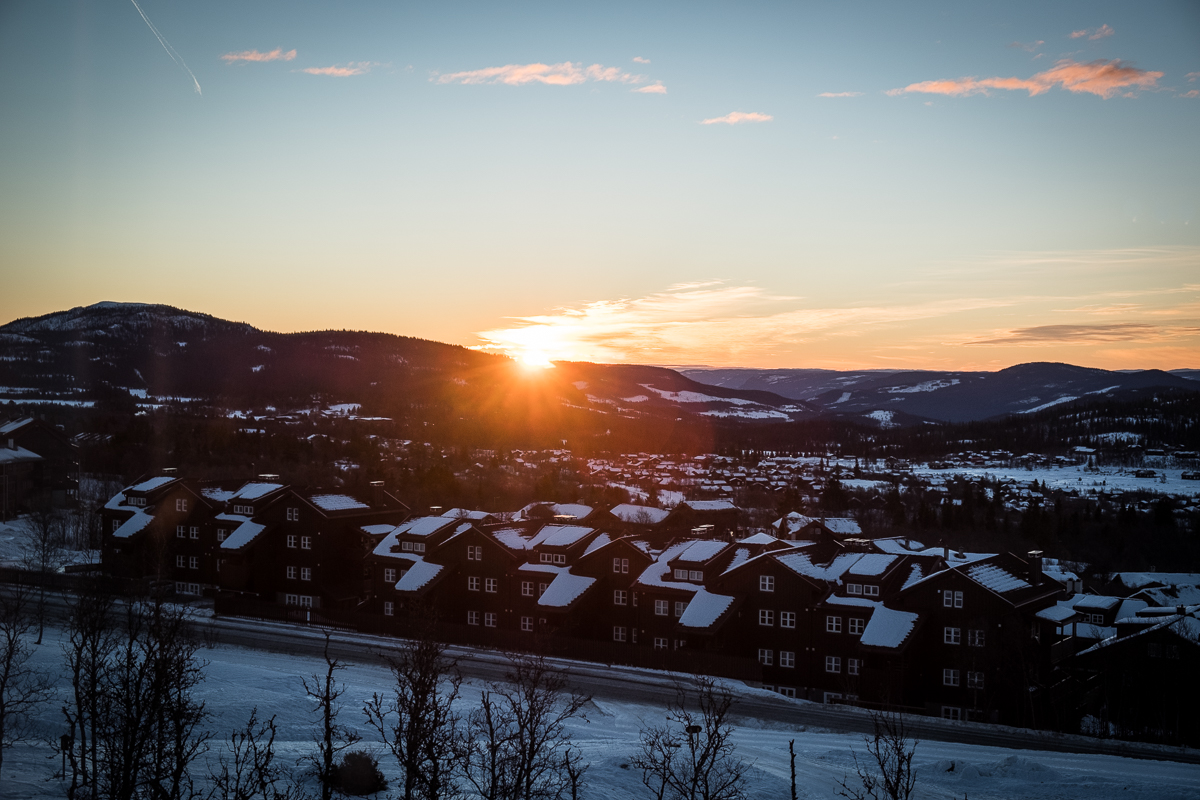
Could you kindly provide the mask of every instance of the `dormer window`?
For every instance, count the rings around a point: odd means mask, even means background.
[[[876,585],[864,584],[862,588],[863,590],[863,595],[869,597],[878,597],[880,592],[879,587]]]
[[[688,580],[695,582],[703,582],[703,572],[698,570],[691,570],[688,574]]]
[[[426,544],[422,542],[418,542],[413,544],[413,549],[415,553],[424,553],[426,548]]]
[[[401,543],[401,550],[404,552],[412,552],[413,548],[413,542],[405,541]]]
[[[863,588],[862,584],[856,584],[852,583],[846,585],[847,595],[863,595]]]
[[[146,506],[146,498],[142,497],[133,497],[128,499],[129,505],[135,506],[142,507]]]
[[[675,569],[673,575],[674,579],[679,580],[688,580],[688,571],[684,569]]]
[[[562,554],[542,553],[540,556],[541,563],[560,565],[566,565],[566,555]]]
[[[245,505],[235,504],[233,507],[233,513],[239,515],[250,516],[254,514],[254,509],[252,505]]]

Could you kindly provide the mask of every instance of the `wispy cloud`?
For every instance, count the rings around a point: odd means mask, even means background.
[[[1129,65],[1119,60],[1100,60],[1084,63],[1063,59],[1050,69],[1036,74],[1029,79],[996,77],[984,78],[971,77],[926,81],[891,90],[886,93],[893,96],[909,93],[919,93],[961,96],[988,94],[990,90],[1026,90],[1030,96],[1041,94],[1057,86],[1073,93],[1091,93],[1106,99],[1121,94],[1129,97],[1136,89],[1157,89],[1157,81],[1164,76],[1164,72],[1143,70]]]
[[[667,94],[667,88],[659,81],[657,81],[653,84],[631,90],[636,93],[659,94]]]
[[[298,71],[314,75],[320,75],[338,77],[346,77],[364,74],[369,71],[372,62],[350,62],[345,66],[313,67],[305,68]]]
[[[1189,82],[1194,82],[1200,79],[1200,71],[1195,72],[1191,72],[1186,74],[1185,76]]]
[[[1200,90],[1193,89],[1186,92],[1181,95],[1181,97],[1188,98],[1196,98],[1200,97]]]
[[[1045,345],[1086,345],[1116,342],[1139,342],[1158,343],[1176,341],[1194,337],[1200,333],[1200,327],[1178,326],[1164,326],[1145,323],[1113,323],[1109,324],[1070,324],[1048,325],[1019,328],[965,341],[964,344],[1022,346]]]
[[[1093,41],[1112,36],[1116,31],[1108,25],[1104,23],[1101,27],[1093,29],[1085,29],[1074,31],[1069,34],[1069,38],[1074,39],[1086,38]]]
[[[635,56],[632,60],[636,63],[643,64],[650,64],[651,62],[650,60],[639,56]]]
[[[221,55],[220,59],[228,63],[243,62],[267,62],[280,60],[289,61],[296,59],[297,51],[293,49],[285,52],[281,48],[277,48],[266,53],[255,50],[250,50],[238,52],[232,52]]]
[[[746,123],[754,123],[765,122],[773,120],[773,116],[755,112],[732,112],[724,116],[702,120],[700,124],[706,125],[719,124],[727,124],[732,125]]]
[[[1007,46],[1010,48],[1023,50],[1027,52],[1034,52],[1045,44],[1044,40],[1037,40],[1029,43],[1024,43],[1017,41],[1012,42]]]
[[[456,83],[465,85],[498,84],[517,86],[535,83],[561,86],[582,84],[589,81],[634,84],[643,82],[645,77],[625,72],[616,67],[608,67],[598,64],[587,66],[571,62],[563,62],[556,64],[535,63],[520,65],[515,64],[444,74],[436,77],[436,82],[442,84]]]
[[[818,94],[817,97],[830,98],[854,97],[861,96],[864,92],[852,91],[845,92],[823,92]]]

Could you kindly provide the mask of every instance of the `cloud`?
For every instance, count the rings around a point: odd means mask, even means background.
[[[1181,97],[1188,98],[1196,98],[1200,97],[1200,90],[1194,89],[1182,94]]]
[[[298,52],[294,49],[284,52],[281,47],[265,53],[255,50],[250,50],[238,52],[232,52],[221,55],[220,59],[228,63],[241,62],[266,62],[279,60],[288,61],[294,60]]]
[[[668,89],[659,81],[657,81],[653,84],[631,90],[637,93],[662,94],[666,94]]]
[[[699,123],[704,125],[721,124],[727,124],[732,125],[736,124],[749,123],[764,122],[773,120],[773,116],[755,112],[732,112],[724,116],[706,119]]]
[[[1017,41],[1011,42],[1008,46],[1009,48],[1025,50],[1027,52],[1034,52],[1043,45],[1045,44],[1044,40],[1039,40],[1028,43],[1024,43]]]
[[[1085,37],[1092,41],[1098,40],[1113,35],[1116,31],[1105,23],[1101,27],[1094,29],[1085,29],[1074,31],[1069,34],[1069,38],[1073,39],[1077,39]]]
[[[440,84],[457,83],[465,85],[498,84],[517,86],[533,83],[562,86],[581,84],[590,81],[636,84],[644,81],[645,77],[625,72],[617,68],[594,64],[588,67],[571,62],[547,65],[542,63],[519,65],[513,64],[476,70],[451,73],[438,76],[435,81]]]
[[[1198,79],[1200,79],[1200,71],[1196,72],[1187,73],[1185,76],[1189,82],[1194,82]]]
[[[965,96],[977,94],[988,94],[990,89],[1025,90],[1032,96],[1046,92],[1057,86],[1073,93],[1091,93],[1106,99],[1119,94],[1130,95],[1134,89],[1157,89],[1157,81],[1163,76],[1163,72],[1143,70],[1126,64],[1119,60],[1100,60],[1084,63],[1063,59],[1050,69],[1036,74],[1029,79],[992,77],[979,79],[972,77],[926,81],[886,91],[893,96],[909,93],[939,94],[953,96]]]
[[[650,60],[639,56],[635,56],[632,60],[636,63],[645,64],[650,64],[651,62]]]
[[[305,68],[298,71],[314,75],[321,75],[337,77],[346,77],[364,74],[370,70],[371,62],[350,62],[345,66],[313,67]]]
[[[861,96],[864,93],[855,91],[849,91],[847,92],[827,92],[819,93],[816,97],[830,98],[853,97]]]
[[[1061,345],[1084,345],[1117,342],[1167,342],[1193,337],[1200,333],[1200,327],[1176,326],[1172,327],[1141,323],[1112,323],[1108,324],[1068,324],[1048,325],[1019,328],[982,338],[968,340],[963,344],[1020,346],[1054,344]]]

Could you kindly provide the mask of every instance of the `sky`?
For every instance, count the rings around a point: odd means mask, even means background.
[[[362,328],[479,347],[527,359],[757,367],[995,369],[1030,361],[1059,361],[1109,369],[1200,368],[1200,3],[922,3],[456,3],[140,0],[53,3],[11,0],[0,5],[0,322],[108,300],[163,303],[279,331]]]

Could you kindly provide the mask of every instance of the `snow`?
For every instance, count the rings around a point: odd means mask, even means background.
[[[727,611],[734,601],[735,597],[714,594],[702,588],[692,597],[678,623],[685,628],[706,629],[710,627]]]
[[[843,392],[837,400],[833,401],[832,405],[833,404],[838,404],[846,402],[851,398],[852,394],[851,392]]]
[[[737,543],[742,544],[763,545],[772,544],[778,541],[775,537],[763,532],[759,532],[741,540]]]
[[[145,529],[153,520],[153,516],[140,509],[136,509],[134,515],[127,520],[112,534],[114,538],[127,538],[131,537]]]
[[[312,503],[324,511],[334,511],[363,510],[371,508],[368,505],[352,497],[345,495],[330,494],[328,495],[316,495],[310,498]]]
[[[1061,467],[1034,467],[1030,469],[1023,466],[1003,467],[990,466],[985,468],[967,467],[955,467],[949,470],[933,470],[926,466],[914,465],[912,472],[916,476],[937,476],[943,479],[951,475],[972,478],[982,477],[1023,486],[1038,481],[1049,488],[1091,494],[1131,491],[1147,491],[1167,494],[1200,497],[1200,481],[1184,481],[1181,476],[1185,470],[1181,468],[1158,468],[1154,479],[1136,477],[1132,471],[1117,467],[1094,468],[1084,465]]]
[[[981,585],[997,593],[1002,594],[1031,587],[1029,583],[998,566],[987,564],[977,564],[966,569],[966,574]]]
[[[649,401],[650,398],[646,395],[637,395],[632,397],[620,398],[626,402],[639,403]]]
[[[497,530],[491,533],[500,543],[509,548],[515,550],[525,550],[527,545],[527,540],[520,530],[509,528]]]
[[[1139,434],[1130,432],[1111,432],[1094,435],[1092,438],[1096,441],[1111,444],[1119,442],[1122,443],[1140,443],[1143,437]]]
[[[925,382],[911,386],[901,387],[889,387],[886,391],[891,394],[902,394],[930,392],[960,384],[960,379],[940,379]]]
[[[258,523],[248,521],[241,524],[221,544],[221,549],[232,550],[238,549],[252,542],[264,531],[266,526]]]
[[[372,536],[382,535],[386,535],[394,530],[395,526],[388,524],[370,524],[361,526],[360,530],[365,533]]]
[[[727,542],[712,540],[701,540],[690,543],[675,559],[681,562],[696,563],[705,563],[718,555],[728,546]]]
[[[669,515],[669,511],[652,507],[629,504],[620,504],[611,509],[610,513],[625,523],[648,524],[657,524],[661,522]]]
[[[21,447],[10,448],[6,446],[0,446],[0,463],[38,460],[42,460],[42,457],[31,451]]]
[[[868,554],[863,556],[851,566],[847,572],[851,575],[862,576],[880,576],[897,560],[897,556],[881,554]]]
[[[452,524],[454,520],[438,516],[429,516],[412,519],[402,524],[396,528],[396,533],[402,535],[424,537],[438,532]]]
[[[525,549],[531,549],[538,546],[561,547],[570,547],[594,532],[595,528],[569,525],[545,525],[528,543]]]
[[[764,419],[777,419],[790,420],[790,416],[782,411],[764,408],[755,410],[743,409],[717,410],[712,410],[701,412],[701,416],[707,416],[723,418]]]
[[[594,578],[572,574],[566,570],[558,574],[538,600],[538,605],[551,608],[567,608],[587,591],[598,580]]]
[[[1039,411],[1061,404],[1077,400],[1078,396],[1064,396],[1028,409],[1025,409],[1015,412],[1021,414],[1027,414]]]
[[[218,487],[205,487],[200,490],[202,495],[206,498],[219,503],[227,503],[236,493],[232,490],[222,489]]]
[[[283,484],[249,482],[235,493],[230,499],[235,500],[239,499],[244,500],[253,501],[273,492],[284,488]]]
[[[737,510],[737,506],[732,502],[728,500],[691,500],[683,502],[683,505],[695,511],[716,511]]]
[[[613,541],[609,533],[602,533],[591,541],[585,550],[584,555],[587,555],[606,546]]]
[[[896,428],[900,425],[894,422],[894,418],[895,412],[886,410],[877,410],[864,414],[863,416],[880,422],[880,427],[885,429]]]
[[[130,487],[127,491],[140,492],[149,492],[167,485],[179,479],[173,476],[159,476],[147,480]]]
[[[761,405],[750,400],[741,398],[721,398],[691,391],[673,392],[665,390],[661,390],[647,384],[639,384],[644,388],[656,393],[665,400],[681,403],[724,403],[734,405]]]
[[[893,649],[900,647],[914,629],[919,614],[891,609],[880,605],[873,612],[860,639],[861,645]]]
[[[412,565],[404,574],[395,585],[396,590],[402,592],[417,592],[427,585],[443,571],[443,566],[422,560],[414,560]]]
[[[1149,586],[1156,585],[1175,586],[1200,584],[1200,574],[1194,573],[1126,572],[1118,572],[1115,577],[1120,580],[1123,585],[1131,589],[1138,589]]]
[[[746,548],[737,548],[731,561],[723,574],[727,573],[739,567],[750,559],[750,550]]]

